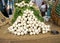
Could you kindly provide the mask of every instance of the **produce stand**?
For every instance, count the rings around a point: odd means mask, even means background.
[[[41,33],[37,35],[30,35],[28,34],[29,35],[17,36],[17,35],[12,34],[8,30],[7,28],[11,26],[8,24],[7,23],[9,23],[10,21],[12,21],[12,18],[11,19],[8,18],[8,19],[5,16],[4,17],[2,13],[0,13],[0,16],[1,18],[5,18],[5,21],[4,21],[6,25],[4,26],[1,25],[3,27],[0,27],[0,43],[60,43],[60,34],[59,35],[53,35],[48,32],[48,33],[45,34],[41,34]],[[55,29],[57,30],[60,31],[60,27],[59,27],[55,25],[50,22],[50,23],[48,23],[51,27],[52,30]],[[16,10],[14,10],[14,13]],[[13,15],[13,18],[14,18],[14,15]],[[5,21],[8,21],[7,23]],[[38,9],[37,7],[36,9]],[[2,23],[4,25],[3,23]],[[35,6],[36,7],[36,6]],[[9,20],[9,21],[8,20]],[[1,23],[0,24],[1,24]],[[56,29],[57,28],[57,29]]]

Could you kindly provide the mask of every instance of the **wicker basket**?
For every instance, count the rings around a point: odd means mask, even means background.
[[[56,0],[56,1],[52,9],[51,17],[54,24],[56,24],[60,26],[60,16],[58,16],[58,15],[55,11],[57,5],[59,0]]]
[[[0,27],[8,23],[11,24],[11,21],[14,15],[15,10],[14,9],[12,17],[10,18],[5,17],[0,11]]]
[[[10,19],[5,17],[0,11],[0,26],[2,26],[8,23],[9,23]]]

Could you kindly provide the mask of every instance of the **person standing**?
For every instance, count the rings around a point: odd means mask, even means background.
[[[44,0],[30,0],[33,1],[35,3],[36,3],[37,6],[40,7],[43,1]]]
[[[0,0],[2,1],[3,9],[1,12],[3,13],[3,15],[9,18],[10,16],[11,14],[12,16],[12,12],[14,5],[13,7],[14,1],[15,0]]]
[[[8,9],[7,5],[6,5],[8,0],[1,0],[3,8],[4,9],[0,11],[2,12],[4,16],[9,18],[9,16],[7,12],[7,7]]]
[[[43,1],[44,0],[34,0],[36,1],[36,5],[39,7],[40,7]]]
[[[47,5],[45,1],[43,1],[41,7],[40,5],[40,9],[42,17],[45,16],[45,12],[47,12]]]

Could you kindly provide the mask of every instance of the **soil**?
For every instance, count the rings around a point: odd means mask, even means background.
[[[5,43],[3,42],[8,43],[34,43],[32,42],[37,43],[60,43],[60,34],[56,35],[51,34],[51,32],[49,32],[46,34],[33,35],[29,35],[19,36],[9,33],[7,28],[11,25],[7,24],[1,27],[0,28],[0,43]],[[56,30],[60,32],[60,27],[56,25],[51,22],[49,22],[45,23],[51,25],[51,30]]]

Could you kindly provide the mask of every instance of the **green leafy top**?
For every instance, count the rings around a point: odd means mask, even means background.
[[[31,1],[29,0],[18,0],[18,4],[19,3],[23,1],[25,1],[25,3],[29,3]]]
[[[60,17],[60,0],[58,4],[56,7],[56,12]]]
[[[39,17],[40,11],[34,8],[34,6],[30,7],[26,6],[21,7],[15,6],[15,10],[14,17],[12,20],[12,23],[14,23],[18,16],[23,16],[23,14],[24,10],[28,9],[35,12],[34,13],[34,14],[38,20],[43,21],[45,20],[40,16]],[[27,3],[27,0],[26,1]]]

